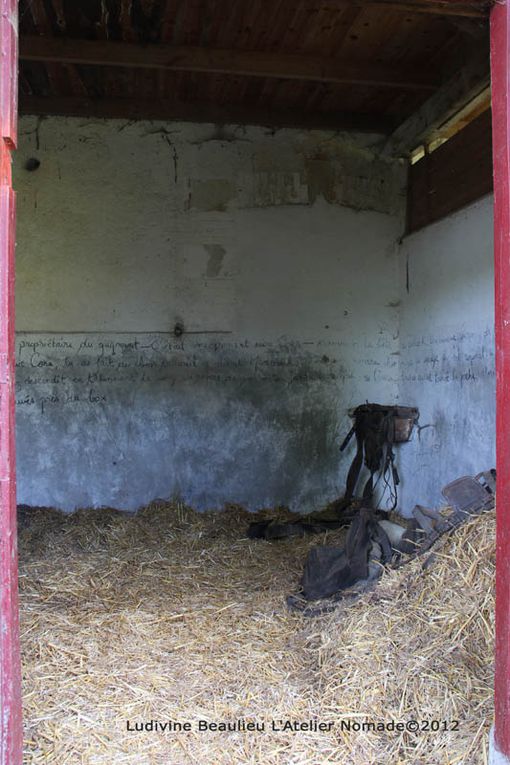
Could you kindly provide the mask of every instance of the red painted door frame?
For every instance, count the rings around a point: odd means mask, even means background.
[[[510,5],[506,2],[498,2],[491,12],[491,73],[493,141],[494,203],[495,310],[496,370],[496,439],[497,495],[496,604],[495,693],[495,714],[494,733],[496,748],[510,759],[510,69],[509,65],[510,45]]]
[[[17,0],[0,0],[0,263],[0,765],[22,765],[22,736],[17,573],[15,453],[14,370],[14,256],[15,234],[15,198],[11,182],[11,153],[16,144],[17,96]]]

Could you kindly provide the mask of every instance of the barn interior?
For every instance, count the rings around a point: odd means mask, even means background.
[[[288,611],[284,598],[296,585],[315,536],[274,543],[245,538],[250,516],[286,518],[322,509],[343,495],[355,444],[340,453],[339,446],[351,426],[350,409],[367,401],[417,407],[421,416],[409,442],[395,447],[399,478],[396,510],[407,518],[417,503],[438,508],[445,483],[494,467],[494,328],[493,215],[488,3],[372,0],[242,0],[20,0],[19,139],[13,167],[17,202],[16,297],[16,406],[21,600],[27,762],[112,763],[294,763],[325,762],[480,763],[491,718],[493,523],[489,512],[443,542],[434,564],[424,572],[419,561],[385,576],[377,590],[327,616],[307,620]],[[256,739],[250,730],[168,733],[126,730],[126,720],[257,720],[262,718],[334,721],[333,729],[295,733],[276,729]],[[340,733],[336,721],[343,715],[406,718],[423,705],[436,718],[462,720],[460,730],[447,728],[434,743],[408,734]],[[320,536],[328,545],[343,542],[342,529]],[[377,499],[384,508],[390,499],[383,489]]]

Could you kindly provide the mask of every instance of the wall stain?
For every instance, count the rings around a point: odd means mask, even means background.
[[[212,179],[204,181],[194,180],[191,181],[191,192],[189,202],[189,206],[203,211],[217,211],[224,212],[229,202],[235,197],[236,193],[235,187],[230,181],[223,179]]]
[[[203,244],[204,248],[209,256],[206,268],[206,276],[210,278],[214,278],[219,276],[221,271],[226,250],[222,245],[216,244]]]
[[[176,148],[167,134],[164,138],[169,146],[171,153],[172,151],[173,167],[174,183],[177,184],[178,176],[178,157]]]
[[[337,197],[335,187],[335,170],[330,160],[321,158],[305,159],[305,169],[306,183],[308,187],[308,195],[309,203],[312,204],[321,196],[329,203],[336,203]]]

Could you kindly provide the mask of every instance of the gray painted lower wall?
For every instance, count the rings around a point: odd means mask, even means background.
[[[440,488],[455,478],[490,468],[495,466],[495,391],[494,346],[493,199],[492,195],[407,238],[402,246],[401,256],[403,297],[400,316],[400,402],[419,405],[421,430],[416,432],[411,447],[402,451],[402,510],[408,514],[416,503],[439,505],[442,501]]]
[[[178,497],[198,508],[217,507],[228,501],[254,508],[284,504],[299,510],[310,510],[341,494],[344,469],[337,447],[348,426],[345,407],[375,389],[388,391],[388,380],[394,381],[395,360],[388,340],[370,349],[371,340],[271,341],[227,338],[179,339],[167,334],[19,334],[17,343],[19,500],[27,503],[63,507],[108,505],[132,510],[154,497]],[[374,370],[381,383],[374,385]]]

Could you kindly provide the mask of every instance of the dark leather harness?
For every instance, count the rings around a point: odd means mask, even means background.
[[[363,488],[362,496],[364,505],[372,505],[375,487],[380,479],[389,490],[392,503],[388,510],[396,509],[398,499],[397,488],[400,482],[393,449],[394,444],[408,439],[413,425],[420,415],[416,408],[366,403],[351,410],[350,414],[354,421],[353,426],[341,445],[340,450],[344,451],[354,435],[356,437],[357,449],[349,470],[346,482],[345,500],[349,501],[354,498],[363,463],[369,471],[369,476]],[[374,480],[378,472],[380,478]]]

